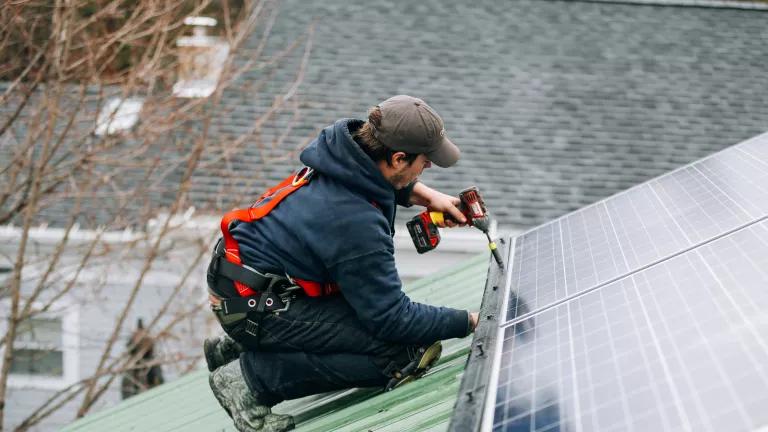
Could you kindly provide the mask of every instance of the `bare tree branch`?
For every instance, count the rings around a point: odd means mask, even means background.
[[[80,333],[78,346],[98,351],[95,367],[76,383],[52,394],[13,429],[26,430],[42,423],[52,414],[73,402],[78,405],[77,416],[84,415],[111,390],[122,373],[161,364],[183,374],[198,364],[200,356],[189,356],[190,349],[197,351],[202,335],[190,335],[185,325],[208,318],[203,296],[203,281],[196,281],[216,228],[191,234],[179,220],[191,204],[189,194],[194,178],[203,170],[231,162],[249,145],[265,161],[288,158],[309,140],[290,145],[293,130],[302,120],[300,88],[306,77],[314,38],[314,27],[265,54],[278,12],[274,1],[211,0],[195,1],[56,0],[51,4],[20,0],[7,3],[0,11],[0,80],[6,82],[0,95],[0,137],[5,137],[0,152],[0,224],[16,224],[13,254],[7,254],[14,266],[2,295],[8,295],[6,333],[0,342],[4,364],[0,372],[0,426],[8,420],[4,403],[9,396],[8,382],[23,325],[58,313],[70,302],[88,310],[100,302],[109,302],[116,272],[130,270],[130,276],[121,277],[120,304],[104,334]],[[208,98],[181,99],[170,93],[179,67],[177,40],[184,30],[183,19],[189,15],[206,13],[217,6],[224,38],[230,49],[214,93]],[[280,94],[268,97],[241,133],[210,138],[215,122],[240,108],[223,99],[226,91],[234,86],[256,93],[274,87],[281,88]],[[144,330],[165,347],[166,355],[148,362],[141,351],[130,352],[121,346],[130,330],[128,323],[139,314],[149,323]],[[116,123],[129,97],[143,100],[138,125],[119,133],[105,132],[98,122]],[[161,273],[166,284],[150,312],[142,305]],[[286,76],[280,66],[289,62],[298,66]],[[244,73],[262,72],[251,82],[243,82]],[[256,182],[261,175],[256,169],[245,182]],[[281,132],[272,137],[272,124],[280,124]],[[223,193],[224,200],[235,199],[240,193]],[[16,57],[3,57],[8,50],[19,51]],[[125,228],[124,240],[115,236]],[[181,304],[177,298],[192,298]],[[249,42],[250,50],[239,51]],[[230,187],[224,177],[222,188]]]

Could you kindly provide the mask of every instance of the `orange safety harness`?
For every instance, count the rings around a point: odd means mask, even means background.
[[[233,222],[251,223],[260,219],[267,215],[285,198],[300,188],[308,184],[314,172],[310,167],[303,167],[294,175],[290,176],[277,185],[271,188],[261,195],[250,208],[234,210],[224,215],[221,221],[221,230],[223,234],[224,246],[224,257],[226,261],[241,269],[229,273],[240,274],[244,276],[233,280],[234,286],[241,297],[251,297],[259,294],[257,287],[249,285],[244,279],[252,281],[254,276],[269,277],[258,272],[243,264],[240,256],[239,245],[230,232]],[[302,288],[306,296],[315,297],[333,294],[339,292],[338,284],[331,282],[321,282],[298,279],[288,276],[288,280]]]

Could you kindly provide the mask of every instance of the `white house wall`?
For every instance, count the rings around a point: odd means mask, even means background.
[[[77,350],[77,370],[75,381],[87,377],[96,368],[104,346],[112,331],[117,317],[125,304],[143,263],[139,258],[123,262],[116,259],[109,266],[106,277],[99,272],[81,274],[77,286],[61,300],[77,310],[78,319]],[[147,276],[121,331],[119,339],[114,346],[112,352],[117,355],[125,350],[128,339],[136,328],[137,318],[142,318],[146,328],[182,276],[177,260],[158,260]],[[66,385],[44,385],[11,379],[9,385],[4,429],[11,430],[53,394]],[[200,314],[177,325],[181,336],[178,340],[161,342],[154,347],[156,356],[168,352],[180,352],[187,356],[201,356],[201,341],[211,332],[212,318],[204,309]],[[30,430],[48,431],[57,430],[72,421],[82,399],[82,395],[55,412],[40,425]],[[184,294],[177,304],[186,307],[201,302],[205,299],[203,265],[189,280],[190,288],[183,290]],[[91,412],[121,401],[119,376]],[[166,382],[178,377],[178,371],[164,365],[163,374]],[[4,240],[0,249],[5,254],[13,252],[13,244]],[[159,322],[155,329],[161,328],[171,318],[170,314]],[[33,287],[29,284],[22,287],[27,293]],[[73,261],[65,255],[64,262]],[[121,250],[119,246],[112,245],[115,250]],[[7,325],[3,319],[3,328]]]

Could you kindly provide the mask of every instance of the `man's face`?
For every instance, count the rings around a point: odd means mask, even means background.
[[[423,154],[421,154],[412,162],[410,164],[402,158],[398,158],[397,153],[393,158],[393,167],[395,171],[389,179],[395,189],[402,189],[417,179],[425,169],[431,167],[431,163],[427,157]]]

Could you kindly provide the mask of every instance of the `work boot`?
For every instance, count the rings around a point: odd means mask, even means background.
[[[225,365],[238,358],[243,350],[241,345],[226,334],[221,335],[223,336],[205,339],[204,344],[204,351],[205,357],[209,371],[212,372],[218,368]]]
[[[239,362],[231,362],[211,373],[209,377],[209,384],[214,395],[220,404],[233,420],[235,428],[241,432],[283,432],[294,428],[293,416],[272,414],[270,408],[259,401],[256,395],[251,392],[246,383]]]
[[[415,380],[421,377],[439,361],[442,351],[442,346],[439,340],[428,347],[408,348],[408,356],[410,361],[402,368],[393,372],[392,377],[385,388],[385,391],[389,391]]]

